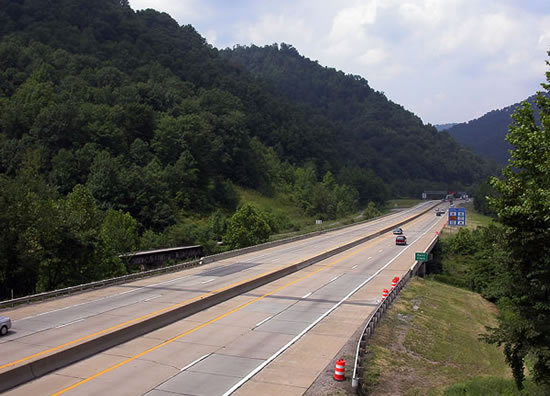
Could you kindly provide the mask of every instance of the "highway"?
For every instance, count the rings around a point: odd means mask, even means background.
[[[362,293],[381,279],[385,270],[414,252],[409,248],[423,237],[431,236],[444,219],[430,211],[425,215],[403,226],[410,243],[407,247],[396,246],[391,232],[282,278],[101,353],[12,390],[8,394],[44,393],[93,394],[108,391],[113,394],[174,394],[197,395],[223,394],[233,387],[244,385],[237,392],[244,392],[258,382],[252,373],[264,364],[261,376],[268,372],[272,364],[279,363],[282,356],[319,329],[324,323],[343,309],[349,309],[349,299]],[[181,272],[19,308],[6,312],[15,321],[12,331],[0,341],[1,368],[4,372],[62,350],[70,343],[84,343],[101,335],[196,300],[247,280],[303,260],[410,218],[430,207],[428,202],[410,210],[308,239],[213,263]],[[368,313],[355,318],[357,328],[376,303],[375,297],[357,304]],[[305,386],[297,386],[297,394],[302,394]],[[130,382],[121,383],[122,378],[133,378]],[[367,285],[351,295],[367,280]]]

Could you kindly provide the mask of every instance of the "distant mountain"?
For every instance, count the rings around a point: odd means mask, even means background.
[[[448,123],[444,124],[439,124],[433,126],[439,131],[442,131],[447,130],[456,125],[458,124],[456,123]]]
[[[501,165],[505,165],[509,158],[509,150],[513,147],[505,140],[505,136],[508,132],[508,128],[512,121],[511,115],[522,102],[498,110],[494,110],[489,112],[483,116],[465,123],[458,124],[448,129],[447,132],[462,144],[470,148],[476,153],[486,158],[492,159]],[[536,96],[534,95],[526,99],[533,107]]]
[[[432,126],[424,125],[419,117],[370,87],[367,80],[359,76],[350,75],[322,65],[299,54],[293,46],[284,43],[265,46],[239,46],[221,51],[222,56],[247,70],[264,84],[270,93],[286,98],[309,115],[310,122],[321,123],[325,131],[337,144],[338,159],[348,167],[366,168],[374,171],[376,175],[390,185],[394,194],[413,193],[415,186],[442,186],[460,183],[467,185],[476,181],[488,170],[487,164],[469,150],[459,145],[447,134],[439,133]],[[267,144],[277,147],[277,135],[272,132],[266,136]]]

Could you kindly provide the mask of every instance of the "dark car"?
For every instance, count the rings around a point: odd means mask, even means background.
[[[396,235],[401,235],[403,234],[403,230],[400,228],[396,228],[393,230],[393,234]]]
[[[11,327],[11,321],[9,317],[1,316],[0,317],[0,335],[6,335],[8,331]]]
[[[403,235],[398,235],[396,238],[396,245],[405,245],[407,244],[407,240],[405,236]]]

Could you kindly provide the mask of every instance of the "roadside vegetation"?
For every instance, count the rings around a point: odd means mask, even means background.
[[[439,243],[434,251],[434,258],[429,267],[430,275],[425,279],[414,278],[400,295],[395,305],[389,310],[369,342],[369,350],[364,376],[365,392],[375,395],[475,395],[546,396],[549,388],[543,383],[537,385],[530,374],[524,380],[520,391],[507,362],[503,348],[490,343],[490,329],[499,328],[499,310],[509,301],[506,293],[508,276],[503,265],[507,258],[504,227],[490,217],[479,214],[472,207],[468,207],[468,226],[455,232],[443,232]],[[532,373],[534,361],[529,355],[525,361],[528,373]]]
[[[480,336],[486,332],[486,326],[494,327],[497,323],[497,307],[483,298],[479,294],[429,279],[414,278],[406,287],[382,321],[369,343],[364,380],[366,392],[373,395],[443,395],[447,396],[462,395],[494,396],[507,395],[544,395],[543,391],[528,379],[522,392],[517,390],[501,349],[480,340]]]
[[[540,123],[529,103],[522,104],[514,114],[507,140],[514,148],[508,165],[503,169],[501,177],[493,177],[476,190],[475,209],[485,214],[494,214],[495,220],[477,214],[470,206],[467,221],[471,226],[442,236],[428,271],[432,273],[427,280],[413,280],[377,332],[371,343],[365,378],[366,387],[374,394],[481,395],[550,395],[550,296],[548,292],[550,281],[550,124],[550,71],[542,85],[546,92],[537,94],[536,104]]]

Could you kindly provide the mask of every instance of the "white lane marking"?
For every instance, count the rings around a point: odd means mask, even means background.
[[[328,282],[329,283],[333,282],[334,281],[340,277],[342,275],[339,275],[335,277]]]
[[[372,259],[372,255],[371,257],[368,257],[368,260]]]
[[[304,299],[308,297],[313,293],[311,292],[310,292],[305,295],[300,298],[303,299]]]
[[[156,284],[148,285],[136,288],[131,290],[116,294],[99,298],[95,300],[89,301],[84,302],[61,308],[53,310],[22,318],[17,320],[19,321],[33,318],[37,317],[51,313],[57,312],[76,307],[97,302],[110,298],[116,297],[148,288],[166,284],[174,282],[191,276],[193,275],[188,275],[181,277],[162,282]],[[112,285],[116,287],[118,285]]]
[[[54,327],[57,328],[61,328],[75,323],[80,322],[86,319],[84,318],[77,320],[67,323]]]
[[[250,267],[250,268],[245,269],[240,272],[243,272],[248,271],[254,269],[254,267]]]
[[[416,212],[424,209],[424,207],[432,204],[432,201],[427,201],[396,213],[391,214],[364,224],[360,224],[355,227],[351,227],[343,231],[341,230],[335,230],[327,232],[324,236],[319,236],[321,241],[335,237],[363,232],[385,222],[392,221],[396,218],[402,217],[412,212]],[[241,262],[248,262],[256,260],[260,258],[268,256],[274,252],[272,252],[261,255],[252,257]],[[300,251],[306,248],[297,248],[293,245],[296,241],[290,244],[289,248],[283,251]]]
[[[215,280],[215,278],[210,279],[202,282],[200,283],[203,284],[209,283]]]
[[[353,270],[354,269],[357,267],[358,267],[358,265],[354,265],[351,269]]]
[[[280,256],[279,258],[278,258],[271,260],[271,262],[275,263],[281,260]]]
[[[383,249],[381,249],[378,251],[379,253],[383,251]]]
[[[258,327],[273,317],[273,316],[274,315],[270,316],[258,323],[254,326],[255,328]]]
[[[256,260],[260,258],[268,256],[273,254],[273,252],[269,252],[271,253],[267,253],[262,255],[252,257],[247,260],[243,260],[242,262],[248,262]]]
[[[432,228],[439,220],[438,218],[420,237],[410,244],[371,276],[354,289],[341,300],[323,314],[280,349],[253,370],[240,381],[223,394],[223,396],[228,396],[230,395],[271,362],[297,341],[317,324],[348,299],[366,284],[386,268],[410,247]]]
[[[159,297],[161,297],[161,295],[156,295],[151,297],[150,297],[142,301],[146,302],[149,301],[150,301]]]
[[[213,353],[209,353],[205,355],[204,355],[201,357],[192,362],[181,369],[180,368],[180,372],[184,371],[196,364],[203,360],[207,357],[211,355]]]

